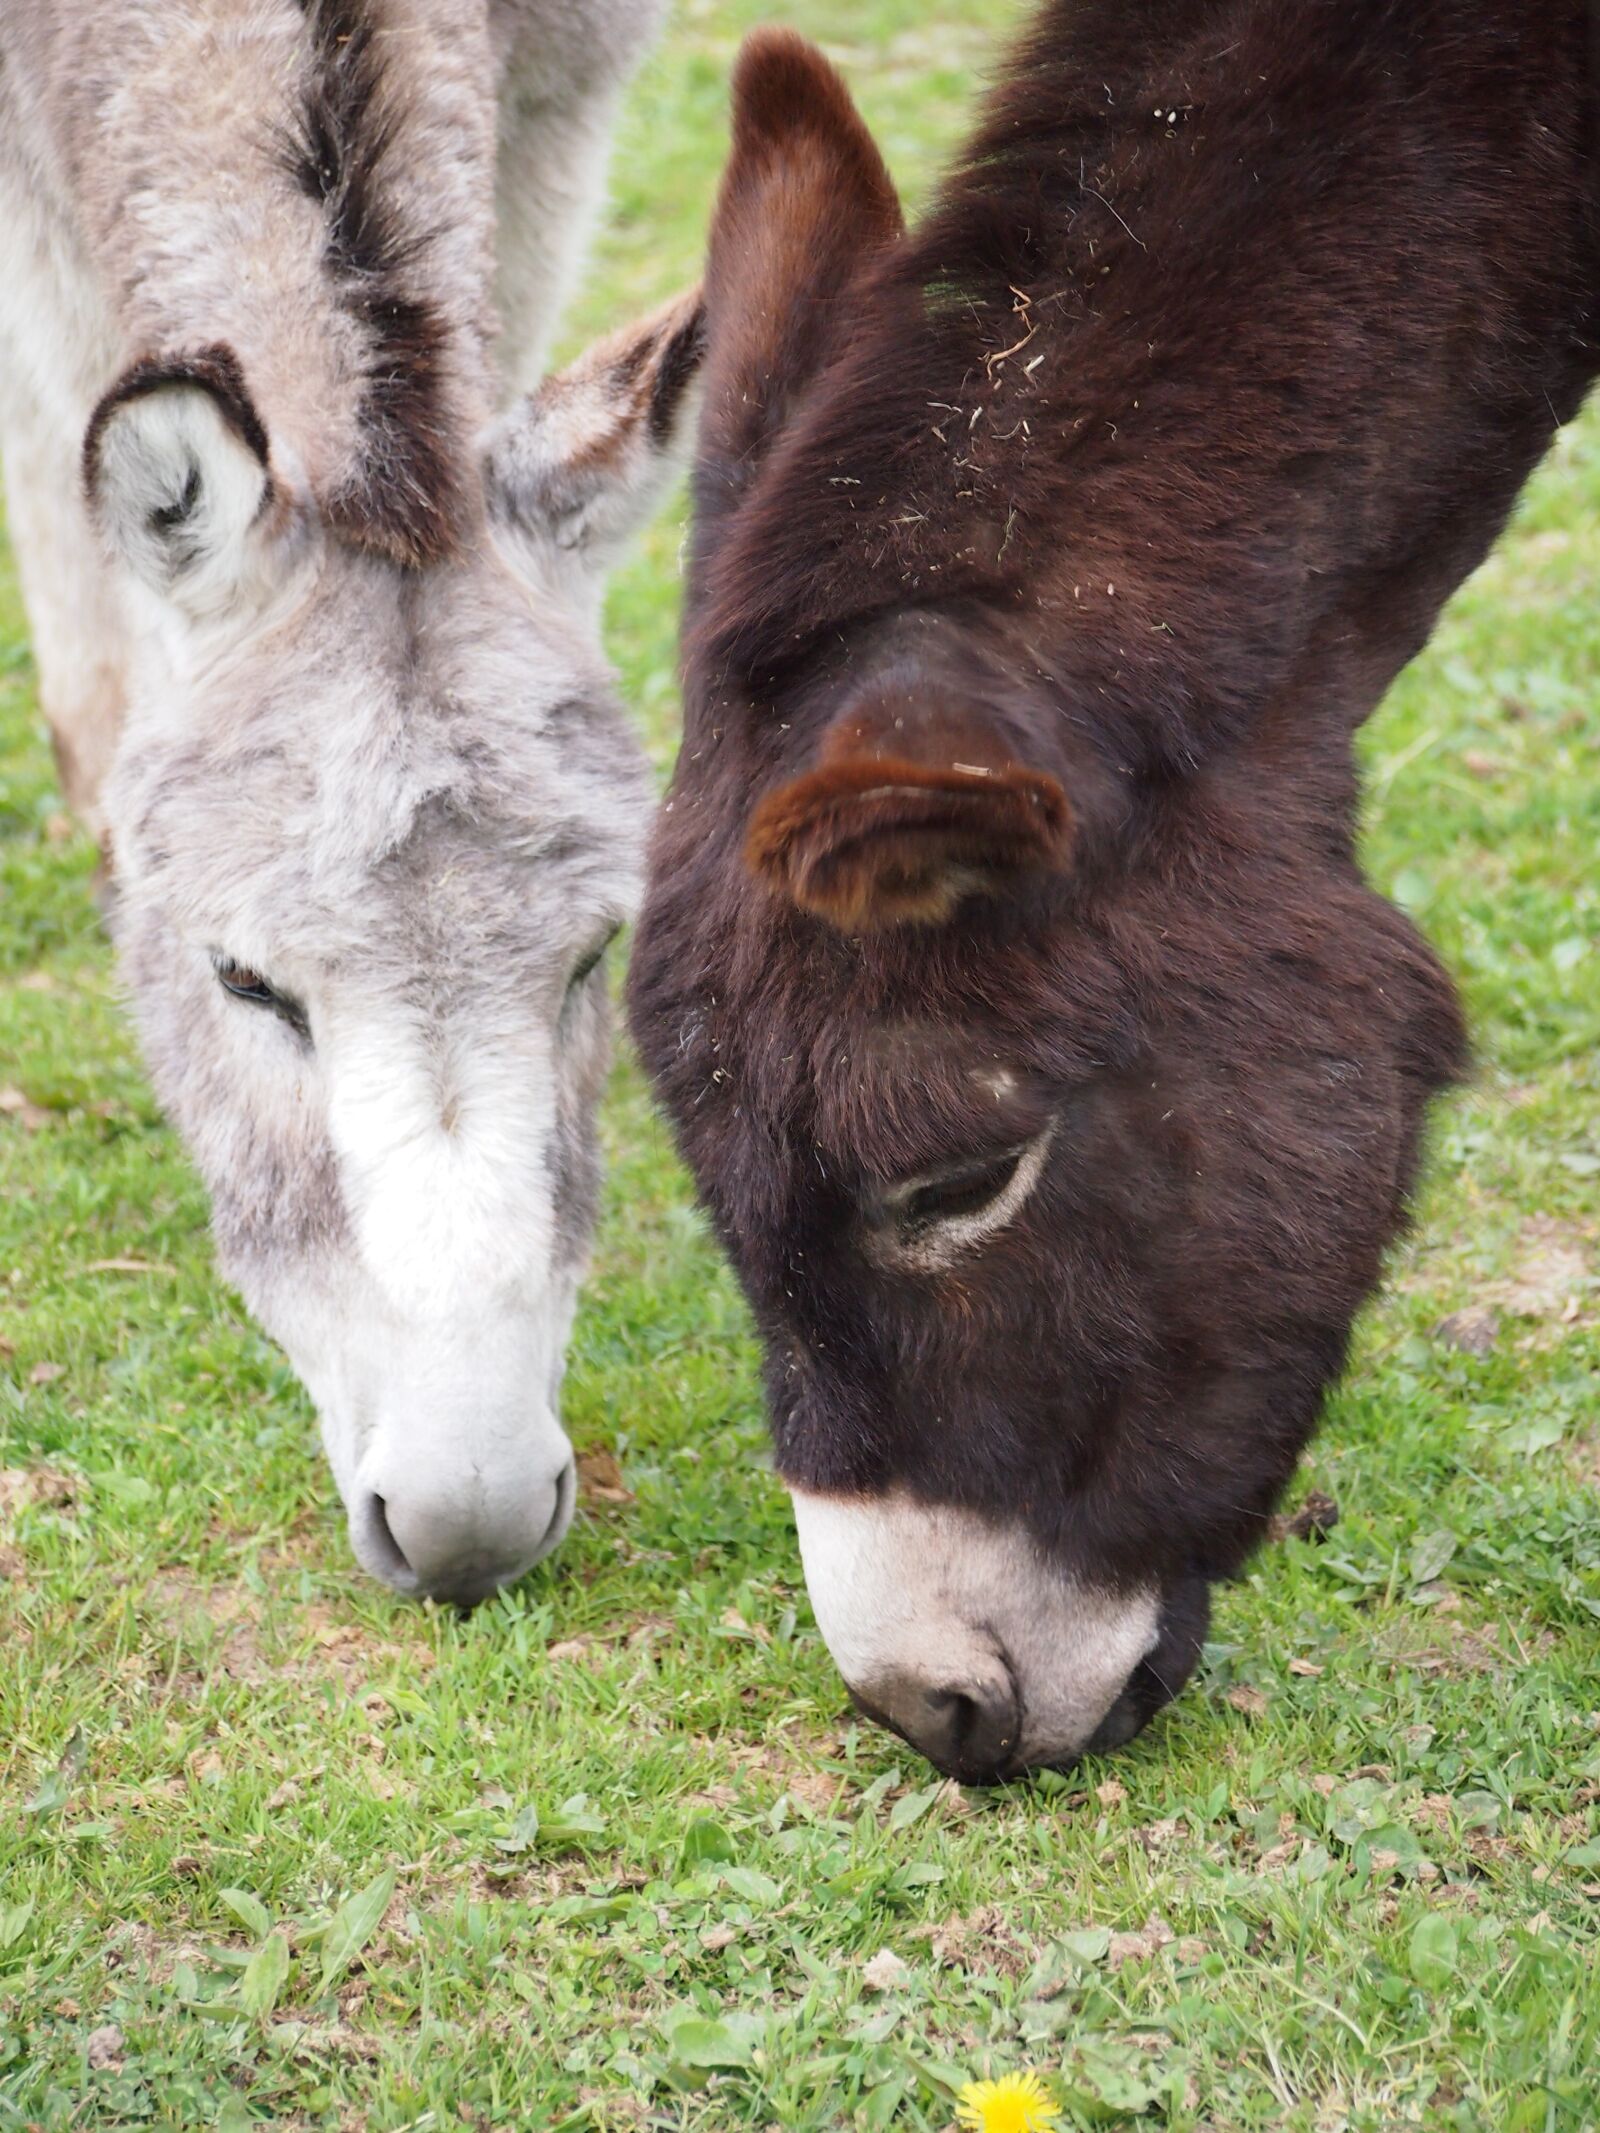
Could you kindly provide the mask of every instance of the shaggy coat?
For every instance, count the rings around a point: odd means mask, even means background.
[[[222,1268],[285,1348],[316,1401],[360,1561],[396,1587],[471,1601],[524,1571],[566,1532],[577,1484],[559,1409],[564,1350],[598,1193],[595,1111],[609,1053],[603,954],[638,892],[650,783],[603,658],[598,613],[604,570],[671,478],[700,343],[693,296],[611,340],[530,394],[595,200],[612,106],[657,12],[656,0],[0,0],[0,444],[45,706],[69,797],[110,845],[119,964],[159,1095],[206,1179]]]
[[[855,1537],[806,1557],[819,1619],[860,1697],[960,1775],[990,1775],[1128,1737],[1190,1672],[1212,1583],[1241,1567],[1294,1467],[1405,1214],[1428,1100],[1464,1068],[1454,992],[1424,941],[1359,875],[1352,738],[1496,536],[1520,488],[1600,366],[1592,82],[1584,0],[1050,0],[924,220],[906,234],[885,169],[832,70],[798,39],[769,34],[745,51],[707,281],[709,351],[685,650],[686,724],[631,971],[632,1029],[762,1329],[776,1457],[802,1515]],[[1091,1640],[1017,1663],[1043,1601],[1019,1600],[1014,1638],[961,1551],[983,1533],[1005,1537],[1016,1582],[1093,1589],[1152,1625],[1056,1729],[1029,1722],[1051,1667],[1088,1666]],[[903,1544],[904,1633],[947,1620],[952,1653],[981,1612],[1012,1707],[990,1726],[985,1692],[873,1652],[874,1561]]]
[[[0,426],[12,533],[34,636],[44,703],[69,800],[94,825],[128,699],[129,633],[76,478],[89,415],[222,347],[235,367],[234,414],[248,403],[261,449],[271,434],[329,531],[352,547],[414,567],[443,560],[470,537],[478,516],[476,438],[494,408],[540,383],[556,321],[601,197],[613,107],[659,15],[659,0],[202,0],[0,0]]]

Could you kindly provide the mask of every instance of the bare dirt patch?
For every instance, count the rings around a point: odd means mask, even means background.
[[[31,1133],[41,1132],[50,1124],[51,1116],[48,1111],[32,1102],[20,1088],[8,1085],[0,1088],[0,1117],[14,1120],[24,1131]]]
[[[1510,1274],[1483,1289],[1481,1303],[1499,1308],[1507,1317],[1541,1328],[1540,1339],[1562,1338],[1566,1328],[1591,1321],[1594,1313],[1595,1226],[1539,1214],[1527,1217],[1520,1226]]]
[[[241,1582],[216,1583],[175,1568],[164,1571],[145,1587],[142,1603],[148,1617],[170,1642],[180,1643],[206,1662],[209,1671],[249,1685],[275,1678],[305,1681],[334,1676],[352,1693],[375,1675],[401,1666],[410,1676],[430,1669],[436,1656],[424,1642],[397,1644],[319,1602],[275,1612],[271,1602]]]
[[[808,1813],[820,1816],[843,1813],[851,1807],[852,1780],[837,1771],[822,1767],[836,1752],[832,1738],[807,1735],[796,1729],[783,1729],[769,1740],[740,1743],[732,1749],[732,1759],[740,1774],[753,1775],[769,1783],[776,1794],[789,1793]],[[725,1744],[708,1741],[706,1745],[724,1758],[729,1752]]]
[[[0,1469],[0,1524],[10,1524],[21,1510],[37,1508],[67,1510],[75,1506],[79,1497],[80,1484],[74,1476],[47,1466],[29,1468]]]
[[[217,1667],[231,1678],[252,1684],[265,1680],[274,1669],[261,1650],[259,1634],[261,1600],[243,1586],[213,1586],[178,1570],[161,1574],[145,1588],[144,1607],[167,1638],[189,1647],[217,1645]]]
[[[1405,1293],[1433,1298],[1446,1313],[1432,1329],[1435,1342],[1479,1358],[1510,1342],[1523,1349],[1550,1347],[1576,1325],[1593,1324],[1599,1316],[1600,1223],[1536,1214],[1523,1219],[1514,1236],[1495,1255],[1503,1270],[1489,1280],[1473,1280],[1465,1262],[1475,1258],[1481,1243],[1463,1236],[1420,1253],[1399,1276],[1395,1286]]]
[[[1553,1649],[1558,1641],[1554,1633],[1546,1628],[1523,1640],[1508,1623],[1475,1623],[1436,1607],[1427,1612],[1428,1641],[1418,1643],[1418,1628],[1408,1620],[1389,1625],[1376,1640],[1390,1666],[1411,1668],[1428,1675],[1451,1679],[1504,1675],[1524,1668]]]
[[[436,1665],[436,1653],[420,1639],[401,1644],[378,1635],[358,1621],[337,1615],[322,1603],[314,1603],[296,1612],[296,1627],[301,1635],[310,1635],[310,1671],[332,1672],[351,1687],[378,1671],[399,1667],[416,1672],[427,1672]]]
[[[617,1459],[611,1449],[601,1446],[578,1451],[576,1462],[581,1502],[587,1505],[620,1508],[632,1505],[635,1500],[633,1493],[627,1488]]]
[[[997,1974],[1011,1979],[1023,1975],[1031,1966],[1035,1954],[1016,1932],[1003,1905],[986,1905],[964,1916],[951,1914],[942,1924],[915,1928],[909,1938],[928,1941],[935,1961],[943,1967]]]
[[[16,1543],[15,1524],[21,1512],[38,1509],[70,1514],[78,1503],[80,1485],[75,1477],[50,1467],[0,1469],[0,1584],[21,1582],[27,1574],[28,1564],[25,1549]]]
[[[1461,1353],[1482,1357],[1492,1352],[1499,1341],[1500,1313],[1490,1305],[1471,1305],[1449,1315],[1434,1328],[1434,1340]]]
[[[1569,1447],[1569,1464],[1574,1477],[1580,1486],[1600,1494],[1600,1427],[1588,1432]]]

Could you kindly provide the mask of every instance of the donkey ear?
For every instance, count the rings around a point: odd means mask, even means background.
[[[769,28],[752,33],[743,47],[733,78],[732,146],[713,218],[706,280],[707,346],[705,397],[696,485],[696,522],[704,533],[737,502],[795,398],[826,358],[846,286],[867,258],[894,242],[903,228],[901,208],[887,169],[839,74],[815,47],[791,31]]]
[[[140,580],[194,616],[213,615],[232,605],[253,563],[253,536],[272,496],[268,440],[232,350],[220,345],[195,354],[143,359],[127,371],[96,406],[83,446],[84,479],[92,512],[113,551]]]
[[[818,768],[768,794],[756,809],[746,837],[746,862],[770,887],[844,932],[858,934],[903,924],[941,924],[971,894],[1002,895],[1033,874],[1064,869],[1071,852],[1073,813],[1056,777],[1014,762],[993,736],[977,735],[966,721],[944,745],[931,733],[918,735],[915,756],[878,746],[853,716],[830,728]]]
[[[703,353],[703,306],[698,288],[644,320],[603,341],[500,418],[488,441],[485,469],[486,487],[496,519],[515,535],[534,564],[579,571],[597,588],[630,539],[659,506],[686,460]]]

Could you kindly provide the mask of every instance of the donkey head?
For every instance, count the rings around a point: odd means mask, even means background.
[[[620,542],[661,495],[697,362],[700,315],[691,301],[606,345],[503,418],[459,479],[461,532],[431,557],[340,537],[289,437],[271,435],[227,349],[141,363],[104,399],[85,439],[86,483],[138,636],[129,717],[107,796],[120,957],[157,1085],[211,1188],[220,1260],[312,1391],[360,1562],[397,1588],[470,1602],[515,1577],[559,1543],[574,1510],[574,1462],[558,1416],[563,1352],[596,1204],[595,1112],[610,1041],[603,957],[635,903],[648,783],[598,647],[599,578]]]
[[[874,328],[946,300],[912,269],[884,168],[831,69],[797,39],[773,35],[748,48],[737,78],[733,153],[713,231],[682,756],[658,829],[629,988],[636,1037],[760,1324],[778,1466],[792,1493],[808,1584],[820,1628],[858,1701],[964,1780],[990,1778],[1126,1741],[1186,1680],[1202,1647],[1212,1583],[1242,1562],[1293,1465],[1404,1200],[1423,1100],[1457,1055],[1449,988],[1400,918],[1370,896],[1291,778],[1240,762],[1228,778],[1143,797],[1142,835],[1118,838],[1130,781],[1082,736],[1094,712],[1057,685],[1030,588],[951,599],[936,569],[883,588],[884,525],[944,514],[950,552],[1005,529],[971,526],[954,423],[950,501],[903,486],[906,452],[877,395],[901,390]],[[915,437],[938,419],[939,380],[911,380]]]

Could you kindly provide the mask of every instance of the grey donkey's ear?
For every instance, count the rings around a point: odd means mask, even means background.
[[[491,434],[486,453],[486,487],[495,521],[511,533],[534,568],[587,577],[597,589],[634,534],[657,508],[686,461],[698,400],[697,388],[703,353],[703,312],[698,289],[601,342],[502,416]]]
[[[231,349],[218,345],[195,353],[147,358],[132,366],[103,397],[90,420],[83,446],[84,480],[93,515],[113,551],[140,580],[193,615],[216,614],[231,605],[259,558],[255,536],[273,496],[268,440]]]

